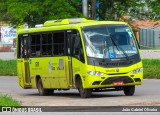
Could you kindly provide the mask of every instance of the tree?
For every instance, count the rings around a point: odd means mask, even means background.
[[[0,20],[10,21],[13,24],[17,24],[15,25],[21,24],[25,22],[32,26],[36,24],[44,23],[47,20],[61,19],[68,18],[80,17],[84,17],[82,14],[82,0],[1,0],[0,3]],[[91,16],[87,16],[92,19],[96,19],[96,17],[97,13],[101,21],[102,20],[117,20],[121,17],[125,15],[129,16],[133,19],[152,19],[157,20],[155,19],[160,19],[160,1],[158,0],[98,0],[100,4],[100,6],[98,10],[96,10],[96,0],[87,0],[89,3],[89,8]]]
[[[136,4],[137,5],[133,7],[133,6],[129,9],[128,13],[132,18],[137,19],[147,19],[156,20],[160,18],[160,2],[157,1],[159,0],[137,0]]]
[[[77,17],[82,17],[81,11],[78,8],[80,6],[77,0],[1,0],[0,5],[0,11],[1,19],[10,21],[13,24],[19,25],[25,22],[32,26],[36,24],[44,23],[47,20],[51,20]],[[77,10],[76,8],[77,7]]]
[[[98,13],[100,17],[101,20],[117,20],[121,17],[125,15],[129,16],[133,19],[159,19],[160,17],[160,1],[158,0],[99,0],[100,2],[100,8]]]
[[[136,0],[100,0],[100,6],[99,13],[98,11],[101,20],[116,20],[121,17],[128,14],[128,12],[129,8],[130,8],[137,5],[136,2]]]
[[[96,0],[91,0],[91,19],[94,19],[95,21],[96,17]]]
[[[149,13],[151,14],[149,14],[150,18],[157,20],[159,20],[160,18],[160,0],[145,0],[147,5],[148,5],[149,10],[150,8],[150,12]]]

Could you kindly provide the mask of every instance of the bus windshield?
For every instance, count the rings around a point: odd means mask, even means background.
[[[83,28],[83,32],[85,44],[86,52],[88,57],[103,58],[109,58],[111,59],[129,57],[134,55],[138,53],[137,47],[135,41],[135,40],[129,27],[125,25],[103,25],[99,26],[92,26]]]

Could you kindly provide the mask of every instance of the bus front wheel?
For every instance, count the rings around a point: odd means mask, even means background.
[[[87,89],[83,88],[82,82],[80,78],[77,80],[77,87],[79,91],[79,93],[82,98],[86,98],[90,97],[92,93],[92,89]]]
[[[127,86],[123,87],[124,94],[127,96],[131,96],[134,95],[135,89],[135,85],[131,85],[133,86]]]
[[[43,88],[42,80],[40,79],[39,78],[37,86],[39,94],[39,95],[43,96],[48,94],[48,90]]]

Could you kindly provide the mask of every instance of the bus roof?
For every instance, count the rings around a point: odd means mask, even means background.
[[[18,33],[18,34],[29,33],[33,33],[47,31],[58,30],[73,29],[79,27],[91,26],[96,25],[112,24],[123,24],[127,25],[127,23],[118,21],[100,21],[92,20],[88,20],[84,18],[76,18],[72,19],[68,19],[56,20],[46,21],[44,24],[36,25],[35,28],[31,28],[19,30]]]

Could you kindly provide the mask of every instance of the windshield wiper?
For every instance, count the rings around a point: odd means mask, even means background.
[[[127,60],[129,60],[129,56],[127,54],[124,50],[124,49],[119,46],[113,39],[111,35],[109,35],[110,38],[112,42],[117,48],[118,49],[119,48],[123,53]],[[114,46],[113,45],[113,47],[114,47]]]

